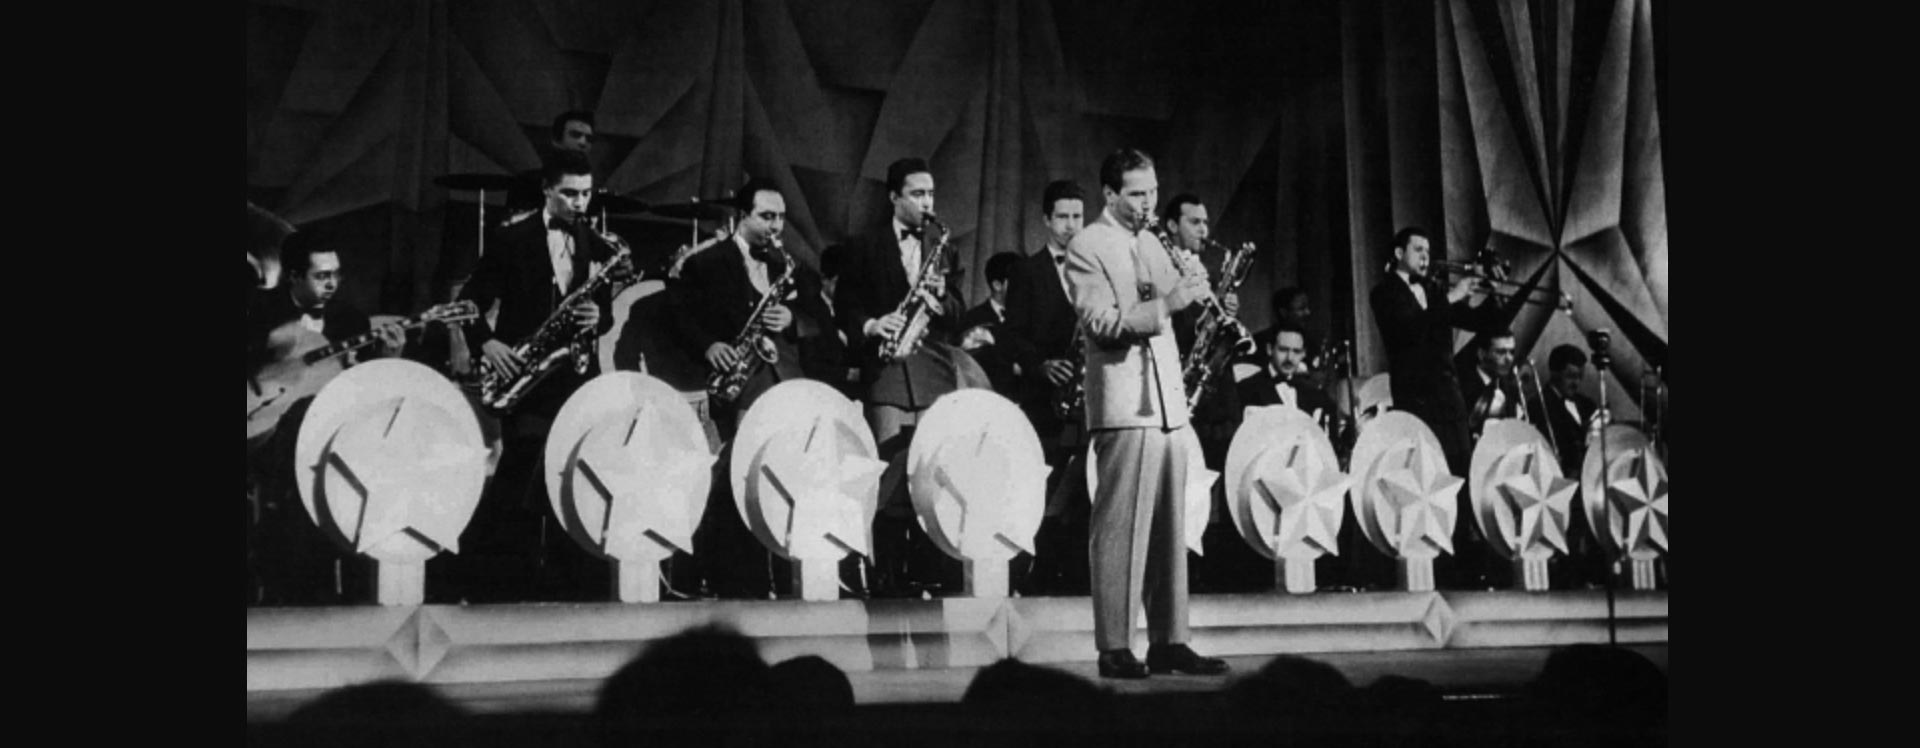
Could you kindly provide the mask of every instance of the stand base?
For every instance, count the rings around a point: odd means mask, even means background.
[[[655,603],[660,601],[660,569],[657,562],[636,562],[614,561],[613,566],[613,582],[616,599],[623,603]]]
[[[983,561],[963,560],[964,576],[964,592],[967,596],[977,598],[1004,598],[1008,596],[1009,586],[1009,561]]]
[[[1550,587],[1548,569],[1549,557],[1531,558],[1523,558],[1513,559],[1512,566],[1516,589],[1532,592],[1547,591]]]
[[[1275,559],[1275,577],[1277,589],[1292,594],[1309,594],[1317,591],[1317,582],[1315,570],[1315,558],[1294,558],[1280,557]]]
[[[807,601],[833,601],[839,599],[839,566],[837,560],[827,559],[794,559],[792,565],[792,582],[799,599]]]
[[[1396,580],[1401,590],[1409,592],[1425,592],[1434,590],[1433,560],[1430,556],[1419,558],[1404,558],[1396,559]]]
[[[424,604],[425,563],[406,564],[375,561],[375,602],[382,606],[410,606]]]
[[[1655,564],[1656,558],[1630,558],[1623,560],[1628,567],[1627,571],[1631,581],[1631,589],[1638,590],[1653,590],[1657,589]]]

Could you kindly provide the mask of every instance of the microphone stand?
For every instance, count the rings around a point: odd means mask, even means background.
[[[1610,417],[1607,405],[1607,371],[1610,365],[1610,357],[1607,347],[1609,336],[1606,329],[1589,332],[1590,359],[1596,369],[1599,386],[1599,402],[1595,417],[1600,423],[1599,436],[1600,458],[1599,462],[1600,492],[1602,528],[1611,536],[1611,502],[1606,498],[1609,479],[1609,466],[1607,460],[1607,434]],[[1609,563],[1604,581],[1607,604],[1607,618],[1609,647],[1618,647],[1615,590],[1615,581],[1620,561],[1627,556],[1623,547],[1618,556]]]

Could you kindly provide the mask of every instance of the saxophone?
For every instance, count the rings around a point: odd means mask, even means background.
[[[483,358],[480,362],[480,398],[483,405],[497,414],[511,410],[538,384],[570,359],[576,372],[583,375],[595,356],[598,338],[591,328],[583,329],[572,319],[572,308],[619,279],[629,279],[630,271],[627,264],[632,249],[616,234],[595,232],[616,251],[600,270],[557,304],[555,310],[534,333],[511,349],[523,364],[516,374],[509,375]]]
[[[1077,419],[1083,416],[1085,393],[1084,388],[1085,354],[1083,342],[1084,330],[1077,322],[1067,352],[1067,359],[1074,372],[1068,382],[1056,389],[1052,404],[1054,413],[1063,420]]]
[[[777,236],[772,238],[772,249],[780,255],[785,264],[784,273],[771,284],[751,312],[746,323],[730,345],[735,357],[735,363],[731,366],[714,370],[708,379],[707,391],[711,399],[724,403],[730,403],[738,399],[747,380],[764,365],[778,362],[778,351],[758,321],[764,311],[787,296],[793,286],[795,263],[784,251],[783,244]]]
[[[929,294],[940,296],[946,275],[937,271],[946,263],[950,232],[930,211],[924,217],[924,223],[938,229],[939,235],[932,250],[926,253],[915,285],[894,312],[905,317],[906,322],[897,333],[881,342],[879,354],[883,362],[892,363],[907,358],[919,348],[927,332],[932,317],[925,295]]]
[[[1194,341],[1183,364],[1183,384],[1188,395],[1187,402],[1190,414],[1210,391],[1218,374],[1235,356],[1251,354],[1257,346],[1250,333],[1239,320],[1225,311],[1217,299],[1235,291],[1245,279],[1250,268],[1253,248],[1231,249],[1207,239],[1207,245],[1221,247],[1226,253],[1214,291],[1214,297],[1203,300],[1200,317],[1196,322]],[[1187,252],[1177,249],[1156,216],[1149,214],[1147,224],[1169,253],[1183,276],[1192,275],[1199,258]]]

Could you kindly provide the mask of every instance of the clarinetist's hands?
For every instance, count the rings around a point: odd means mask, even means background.
[[[1177,312],[1213,296],[1212,291],[1202,273],[1182,277],[1175,287],[1170,291],[1166,298],[1170,311]]]
[[[904,316],[897,312],[892,312],[882,317],[867,322],[868,337],[891,338],[896,335],[904,328],[905,322]]]
[[[1238,317],[1239,303],[1237,293],[1228,293],[1220,298],[1221,305],[1228,315]]]
[[[1044,362],[1044,375],[1050,384],[1057,387],[1067,384],[1074,375],[1074,369],[1070,361],[1062,359],[1049,359]]]

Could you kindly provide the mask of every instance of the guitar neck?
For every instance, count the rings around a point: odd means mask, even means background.
[[[323,360],[365,347],[380,340],[377,331],[371,331],[316,349],[302,356],[302,363],[311,365]],[[407,319],[400,323],[403,330],[416,328],[425,325],[427,321],[424,316]]]

